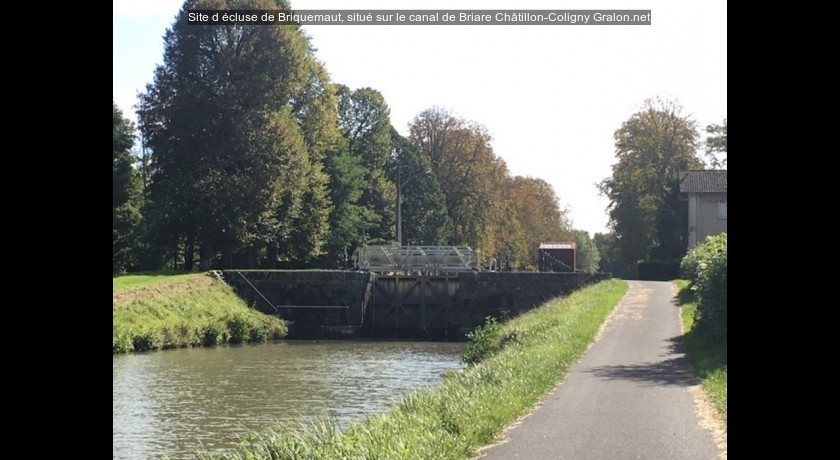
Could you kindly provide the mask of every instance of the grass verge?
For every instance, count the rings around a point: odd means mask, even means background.
[[[113,279],[113,287],[114,291],[143,286],[160,281],[170,281],[181,278],[188,278],[196,273],[188,273],[181,271],[159,271],[157,272],[142,272],[125,275],[115,276]]]
[[[286,324],[276,317],[265,315],[247,306],[228,285],[203,273],[172,276],[156,276],[153,282],[148,280],[122,284],[118,290],[116,278],[113,299],[113,353],[118,353],[234,343],[251,343],[284,338],[287,332]]]
[[[239,448],[228,453],[199,455],[205,459],[249,459],[262,458],[285,459],[407,459],[411,458],[464,459],[474,455],[478,448],[491,442],[510,424],[524,414],[557,385],[594,339],[602,322],[627,291],[627,283],[620,280],[608,280],[580,290],[563,299],[555,299],[498,327],[492,326],[487,335],[503,337],[498,346],[476,363],[458,371],[446,373],[442,382],[431,388],[410,393],[390,412],[364,420],[342,431],[328,422],[291,429],[278,428],[246,437]]]
[[[685,336],[686,353],[694,368],[695,374],[701,381],[704,389],[725,422],[727,418],[727,349],[725,344],[713,343],[696,333],[693,328],[695,313],[697,306],[694,293],[689,286],[690,282],[686,280],[673,280],[679,290],[678,296],[681,306],[681,315]]]

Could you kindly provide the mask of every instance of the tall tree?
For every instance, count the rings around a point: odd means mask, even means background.
[[[379,224],[379,217],[370,209],[359,203],[366,186],[365,175],[365,169],[361,164],[360,158],[349,153],[345,142],[337,150],[329,152],[326,159],[326,170],[330,178],[330,184],[329,191],[331,200],[334,206],[329,218],[330,224],[330,233],[328,239],[327,250],[319,265],[326,268],[334,268],[347,263],[340,258],[346,253],[351,253],[358,247],[368,243],[368,230]]]
[[[536,269],[538,242],[571,238],[566,209],[562,207],[553,189],[544,180],[511,176],[505,162],[495,154],[491,145],[492,138],[488,131],[480,124],[462,119],[439,107],[433,107],[418,114],[409,126],[411,140],[419,146],[444,194],[448,216],[453,226],[449,243],[468,245],[479,251],[479,263],[486,267],[493,259],[505,268],[520,269]]]
[[[199,247],[201,269],[208,269],[221,254],[221,264],[232,265],[238,253],[244,265],[257,264],[257,259],[271,255],[270,264],[290,255],[278,253],[293,246],[299,253],[294,257],[313,257],[321,253],[327,222],[326,176],[320,169],[325,149],[332,147],[328,129],[338,133],[336,113],[322,108],[335,102],[324,72],[316,60],[309,41],[297,26],[188,25],[185,16],[190,9],[290,9],[287,2],[280,0],[187,0],[164,38],[164,62],[156,69],[154,82],[142,93],[138,111],[145,140],[152,153],[152,175],[149,187],[149,204],[155,238],[172,251],[185,248]],[[281,244],[296,235],[302,244]],[[302,224],[305,233],[288,230]]]
[[[536,270],[538,263],[538,256],[537,249],[540,242],[556,242],[571,241],[571,228],[568,217],[568,210],[560,205],[560,201],[551,185],[542,179],[529,177],[516,176],[512,179],[509,191],[510,199],[516,210],[516,219],[521,229],[525,246],[525,258],[521,259],[520,268],[527,270]]]
[[[363,88],[352,91],[341,84],[338,88],[339,120],[342,133],[347,141],[349,154],[357,158],[364,171],[364,187],[357,204],[367,209],[373,219],[366,227],[367,236],[376,242],[390,240],[394,234],[393,210],[396,198],[396,186],[387,176],[386,171],[392,150],[390,111],[381,93],[371,88]]]
[[[599,270],[599,265],[601,257],[598,247],[587,231],[583,230],[573,230],[576,247],[576,269],[588,272],[595,272]]]
[[[596,233],[593,237],[593,241],[597,248],[600,256],[599,265],[599,271],[611,273],[619,273],[617,262],[617,250],[616,239],[613,233]]]
[[[403,245],[440,245],[446,242],[452,230],[446,207],[445,197],[435,175],[433,174],[427,157],[422,154],[418,146],[392,129],[391,133],[393,149],[393,154],[388,172],[391,181],[401,188],[399,195],[402,199],[401,211]]]
[[[696,151],[698,132],[694,121],[681,114],[683,108],[676,102],[657,99],[646,100],[643,109],[633,115],[614,133],[617,163],[612,166],[612,176],[599,183],[600,191],[610,199],[609,208],[610,224],[616,237],[619,261],[623,276],[635,276],[635,262],[652,257],[664,259],[678,258],[685,253],[687,241],[687,226],[674,218],[687,214],[687,203],[679,199],[679,172],[701,167]]]
[[[507,186],[508,170],[503,160],[495,155],[490,144],[492,138],[484,127],[457,117],[440,107],[433,107],[418,114],[410,125],[410,139],[420,147],[444,193],[448,215],[452,223],[451,244],[465,244],[479,250],[482,258],[481,262],[485,264],[500,251],[510,249],[505,247],[505,243],[511,243],[508,229],[504,227],[510,207],[505,204],[504,190]]]
[[[113,174],[112,178],[113,192],[113,216],[112,225],[113,241],[113,273],[123,272],[133,267],[137,261],[137,230],[140,220],[140,209],[139,202],[141,190],[141,183],[139,175],[133,166],[134,160],[131,151],[135,141],[134,135],[135,129],[132,123],[124,117],[122,111],[113,102]]]
[[[706,131],[709,135],[706,140],[706,152],[707,158],[713,169],[725,169],[727,165],[727,157],[728,153],[727,146],[727,120],[725,117],[722,125],[713,124],[706,127]]]

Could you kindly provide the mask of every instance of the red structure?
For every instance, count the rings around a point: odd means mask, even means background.
[[[539,245],[538,259],[539,263],[538,270],[541,272],[574,272],[576,265],[576,243],[572,242],[544,242]]]

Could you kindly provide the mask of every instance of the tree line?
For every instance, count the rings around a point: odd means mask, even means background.
[[[642,108],[623,123],[614,133],[616,162],[612,167],[612,175],[598,184],[600,192],[609,199],[609,233],[596,233],[593,239],[600,253],[600,269],[625,278],[637,278],[638,262],[656,262],[678,266],[687,249],[688,235],[688,202],[680,193],[681,173],[692,169],[725,168],[727,161],[727,122],[724,118],[722,125],[713,124],[706,127],[707,138],[702,142],[696,121],[684,113],[678,101],[655,99],[645,101]],[[705,145],[705,156],[697,151]]]
[[[395,244],[399,233],[405,245],[468,245],[479,251],[479,261],[485,268],[494,257],[512,269],[535,269],[539,241],[576,241],[590,249],[591,257],[581,259],[582,268],[596,268],[600,255],[586,232],[574,232],[553,188],[542,179],[511,175],[504,161],[492,150],[490,133],[482,126],[436,106],[419,113],[409,125],[409,137],[401,136],[391,124],[389,107],[381,93],[373,88],[354,89],[332,82],[305,34],[296,26],[190,26],[185,19],[188,9],[212,8],[291,9],[285,0],[212,1],[187,0],[164,38],[164,59],[137,104],[139,124],[136,130],[114,103],[114,272],[157,269],[264,268],[339,268],[349,266],[354,249],[367,244]]]

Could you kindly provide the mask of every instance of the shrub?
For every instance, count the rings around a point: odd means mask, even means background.
[[[269,340],[279,340],[285,337],[287,330],[284,323],[281,321],[276,321],[276,318],[269,316],[252,317],[250,336],[250,341],[253,343],[265,342]]]
[[[236,315],[227,322],[227,326],[230,335],[229,340],[230,343],[235,344],[247,342],[250,338],[252,327],[251,323],[248,317]]]
[[[133,342],[133,351],[145,351],[162,349],[161,348],[163,344],[163,339],[161,331],[156,329],[146,329],[135,334],[132,340]]]
[[[722,250],[724,253],[726,250],[726,242],[727,240],[726,233],[721,234],[708,237],[704,243],[690,250],[682,260],[680,264],[680,277],[689,280],[694,284],[696,284],[699,272],[698,273],[700,261],[706,261]]]
[[[204,325],[202,329],[202,344],[207,346],[224,344],[227,340],[227,331],[223,324],[215,321],[210,321]]]
[[[496,318],[487,316],[484,324],[467,334],[468,342],[466,348],[462,357],[462,361],[467,364],[474,364],[480,362],[500,350],[503,344],[502,337],[502,326]]]
[[[124,353],[129,352],[133,350],[132,336],[129,332],[121,330],[117,330],[115,327],[112,338],[113,348],[113,353]]]
[[[725,343],[727,334],[727,238],[725,233],[711,237],[703,244],[693,249],[684,259],[681,268],[685,276],[689,276],[697,296],[698,306],[695,312],[695,327],[698,333],[712,340]]]
[[[164,326],[161,330],[162,343],[160,349],[168,349],[177,348],[182,346],[181,337],[175,327]]]
[[[252,343],[259,343],[267,341],[269,337],[269,332],[267,326],[265,322],[259,319],[252,319],[250,327],[250,335],[248,340]]]

